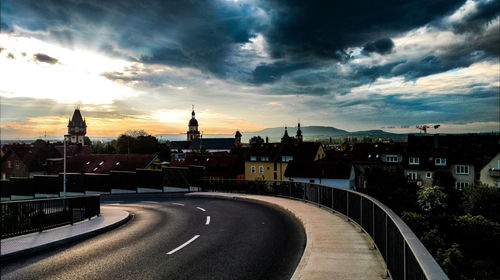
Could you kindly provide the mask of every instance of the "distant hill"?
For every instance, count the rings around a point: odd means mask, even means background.
[[[382,130],[372,130],[351,132],[333,127],[323,126],[308,126],[304,127],[301,127],[302,133],[306,141],[316,140],[328,138],[349,137],[361,137],[384,138],[393,138],[397,139],[406,138],[408,134],[397,134],[386,132]],[[242,132],[242,142],[248,142],[251,137],[258,136],[264,138],[268,137],[271,142],[276,142],[280,140],[284,132],[284,127],[276,127],[272,128],[267,128],[259,131],[249,132]],[[154,135],[160,139],[174,141],[185,140],[185,134],[163,134],[159,135]],[[211,138],[230,138],[234,137],[234,134],[205,134],[204,137]],[[292,137],[296,135],[297,127],[287,127],[288,134]]]

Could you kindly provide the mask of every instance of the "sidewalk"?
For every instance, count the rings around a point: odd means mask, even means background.
[[[112,229],[125,223],[129,220],[130,216],[128,212],[101,205],[101,215],[97,217],[74,224],[34,233],[23,235],[1,240],[1,260],[4,261],[8,259],[39,251],[52,247],[58,246],[78,240],[87,238]]]
[[[352,224],[347,222],[345,218],[331,213],[324,208],[320,208],[314,204],[283,198],[267,196],[226,193],[203,193],[190,193],[186,195],[223,197],[233,199],[246,199],[255,200],[275,205],[285,209],[291,213],[303,224],[307,239],[305,250],[298,266],[292,278],[296,280],[303,279],[384,279],[386,274],[386,267],[382,257],[378,251],[373,249],[366,234],[361,232]]]

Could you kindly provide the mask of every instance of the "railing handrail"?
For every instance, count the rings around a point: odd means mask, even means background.
[[[75,199],[85,197],[98,197],[101,195],[97,194],[87,194],[85,195],[78,195],[62,197],[46,198],[23,199],[10,200],[2,201],[0,202],[1,204],[12,203],[29,202],[48,201],[60,200],[69,199]]]
[[[87,219],[91,219],[91,217],[100,215],[100,195],[84,195],[68,197],[7,201],[1,203],[1,239],[39,231],[69,224]]]
[[[378,200],[366,194],[351,190],[337,187],[305,182],[283,181],[255,181],[232,179],[214,180],[206,179],[205,181],[213,183],[228,181],[234,181],[242,184],[255,183],[273,184],[277,183],[294,184],[300,184],[325,188],[329,188],[349,193],[355,194],[368,200],[378,207],[382,211],[383,211],[392,222],[400,233],[414,257],[426,278],[429,279],[448,279],[446,274],[421,242],[413,232],[395,212]],[[349,219],[358,225],[372,238],[371,234],[361,225],[352,219]],[[348,212],[346,215],[339,213],[349,218]],[[335,210],[327,206],[323,206],[330,209]],[[288,195],[282,195],[288,197],[292,197]]]

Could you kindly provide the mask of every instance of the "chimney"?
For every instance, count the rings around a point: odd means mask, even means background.
[[[270,143],[269,142],[269,139],[266,135],[266,144]]]

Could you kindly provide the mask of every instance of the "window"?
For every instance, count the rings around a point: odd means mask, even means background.
[[[469,174],[469,166],[467,165],[457,165],[456,168],[456,174],[459,175],[465,175]]]
[[[104,161],[101,161],[99,164],[99,166],[103,165]]]
[[[118,166],[120,163],[121,162],[118,162],[114,165]]]
[[[9,169],[12,168],[12,164],[10,160],[6,162],[8,163],[7,164]]]
[[[265,161],[265,162],[269,161],[269,157],[267,156],[262,156],[261,158],[260,156],[260,161]]]
[[[435,158],[435,165],[438,166],[445,166],[446,164],[446,158]]]
[[[19,169],[20,163],[19,165],[19,161],[15,161],[16,170],[17,169]]]
[[[89,161],[85,164],[88,165],[90,164],[90,161]]]
[[[466,187],[470,184],[467,182],[456,182],[456,186],[457,190],[461,190],[459,191],[464,190],[462,189]]]
[[[409,164],[412,165],[419,165],[419,158],[417,157],[410,157],[409,160]]]
[[[293,156],[282,156],[282,162],[288,162],[293,160]]]
[[[264,173],[264,167],[263,166],[259,166],[259,173],[262,174]]]
[[[95,167],[93,170],[93,172],[97,171],[98,167]]]
[[[398,156],[394,155],[386,155],[386,162],[398,162]]]
[[[277,173],[275,171],[274,175],[274,179],[277,180]]]
[[[277,171],[277,164],[275,161],[274,166],[274,171]]]
[[[310,179],[309,182],[310,183],[315,183],[315,180],[314,179]]]
[[[257,161],[257,157],[255,156],[251,156],[250,159],[250,161]]]
[[[417,172],[408,172],[407,175],[408,181],[412,181],[412,182],[417,180]]]
[[[432,179],[432,172],[426,172],[426,179]]]
[[[256,167],[255,166],[251,166],[251,173],[256,173]]]

